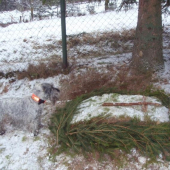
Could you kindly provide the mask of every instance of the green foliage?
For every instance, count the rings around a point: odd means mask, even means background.
[[[54,5],[59,4],[60,0],[41,0],[44,5]]]
[[[22,137],[22,142],[25,142],[27,139],[27,137],[25,136]]]
[[[162,152],[166,158],[169,159],[168,155],[163,153],[170,152],[170,142],[169,138],[170,130],[170,126],[169,122],[165,123],[156,124],[156,122],[149,121],[143,122],[138,119],[124,120],[123,121],[118,119],[115,121],[111,121],[108,116],[99,116],[92,119],[88,121],[85,120],[77,123],[71,124],[74,115],[77,114],[79,104],[84,100],[95,95],[100,95],[108,93],[131,94],[135,94],[132,92],[126,92],[128,91],[121,92],[115,88],[105,88],[98,90],[96,90],[91,93],[83,95],[67,103],[64,108],[57,108],[51,119],[50,129],[54,135],[56,139],[56,143],[54,147],[56,152],[52,154],[59,154],[62,152],[70,151],[76,153],[84,152],[82,153],[99,151],[101,155],[106,153],[113,157],[114,157],[116,149],[129,153],[132,148],[136,148],[141,154],[154,158]],[[138,94],[142,94],[148,96],[154,96],[160,99],[165,106],[169,107],[170,103],[169,97],[162,92],[164,91],[157,91],[150,88],[143,92],[138,92]],[[59,145],[61,146],[56,150],[55,148]]]
[[[75,151],[79,151],[80,146],[85,151],[97,150],[101,153],[105,152],[110,154],[114,154],[114,149],[119,149],[126,152],[130,152],[131,148],[136,148],[141,153],[151,157],[157,155],[161,152],[170,151],[170,147],[169,136],[170,130],[169,123],[165,123],[157,125],[153,123],[152,124],[148,124],[144,122],[140,123],[132,120],[127,122],[122,122],[110,123],[103,121],[107,118],[103,117],[99,117],[91,120],[87,122],[82,122],[75,125],[65,134],[68,138],[68,146],[72,148]],[[113,153],[109,151],[113,149]]]
[[[141,92],[139,93],[146,96],[150,96],[158,98],[162,103],[163,105],[169,108],[170,106],[170,97],[166,95],[164,91],[163,90],[159,90],[153,89],[150,87],[148,88],[143,92]]]

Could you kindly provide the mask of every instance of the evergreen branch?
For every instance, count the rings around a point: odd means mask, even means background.
[[[91,120],[79,122],[72,124],[71,123],[74,115],[78,113],[79,105],[82,101],[96,94],[94,93],[84,95],[72,101],[67,103],[65,107],[57,110],[56,114],[52,115],[50,129],[56,136],[57,140],[57,145],[60,144],[61,146],[59,150],[64,151],[67,149],[72,149],[76,152],[80,152],[81,149],[84,152],[89,151],[96,150],[103,153],[107,153],[111,155],[114,155],[113,151],[116,149],[123,150],[129,153],[132,148],[138,148],[139,152],[143,154],[148,154],[148,156],[155,157],[158,153],[166,151],[170,151],[170,142],[169,138],[170,130],[170,126],[169,122],[157,124],[153,122],[142,122],[138,120],[122,121],[121,120],[115,121],[109,121],[110,116],[99,116],[91,119]],[[161,93],[160,96],[163,104],[166,104],[166,106],[170,106],[170,102],[169,97]],[[158,97],[160,93],[152,91],[147,91],[145,94]],[[109,93],[112,91],[108,91]],[[97,94],[101,94],[101,92]]]
[[[132,131],[140,135],[144,138],[147,139],[148,142],[149,140],[147,137],[140,133],[134,130],[130,129],[126,127],[121,126],[117,126],[119,127],[124,128],[128,130]],[[114,125],[116,126],[118,125]]]
[[[117,130],[94,130],[92,131],[88,130],[90,131],[83,130],[82,131],[78,131],[70,133],[67,133],[67,135],[73,135],[81,132],[82,133],[86,133],[84,132],[89,133],[103,132],[115,132]]]

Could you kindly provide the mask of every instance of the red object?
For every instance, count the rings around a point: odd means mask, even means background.
[[[37,102],[39,102],[40,98],[34,94],[32,94],[32,99]]]
[[[39,97],[34,94],[31,95],[33,96],[31,96],[34,101],[38,102],[39,105],[46,102],[45,101],[45,100],[40,99]]]

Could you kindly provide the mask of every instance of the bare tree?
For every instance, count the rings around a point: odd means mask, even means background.
[[[123,7],[126,11],[134,4],[137,4],[137,1],[135,0],[122,0],[121,4],[120,5],[119,9],[120,11]]]
[[[13,10],[16,8],[16,0],[0,0],[0,11],[4,11]]]
[[[105,0],[105,10],[108,10],[109,6],[109,0]]]

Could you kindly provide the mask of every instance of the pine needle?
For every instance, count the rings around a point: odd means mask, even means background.
[[[85,152],[88,151],[96,151],[108,154],[112,156],[114,155],[114,150],[118,149],[130,153],[131,149],[135,148],[143,155],[156,158],[159,153],[163,153],[166,158],[165,151],[170,152],[170,122],[157,124],[151,121],[147,122],[143,122],[135,119],[124,121],[116,120],[118,121],[109,121],[109,116],[99,116],[87,121],[85,120],[71,125],[72,117],[77,114],[79,104],[84,100],[94,95],[101,94],[105,93],[106,91],[110,93],[112,90],[104,90],[103,93],[101,91],[80,96],[74,100],[67,103],[65,107],[61,109],[57,109],[56,113],[54,113],[51,119],[50,129],[56,138],[56,144],[61,146],[58,151],[64,151],[69,149],[78,153],[81,151]],[[154,91],[148,90],[142,93],[148,95],[159,97],[159,95],[163,103],[165,103],[169,108],[170,104],[169,97],[165,95],[162,91]],[[168,155],[166,159],[169,159]]]

